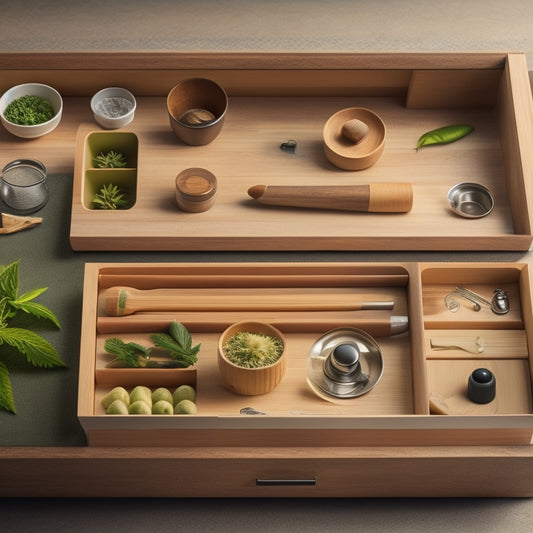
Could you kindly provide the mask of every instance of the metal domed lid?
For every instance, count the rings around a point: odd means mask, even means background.
[[[307,364],[307,375],[308,381],[312,387],[316,387],[327,394],[339,398],[353,398],[367,393],[380,381],[383,371],[383,361],[381,349],[373,337],[361,330],[354,328],[339,328],[327,332],[316,341],[310,351]]]

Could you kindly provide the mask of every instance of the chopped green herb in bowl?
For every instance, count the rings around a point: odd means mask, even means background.
[[[7,131],[20,138],[36,138],[44,135],[54,130],[61,121],[63,105],[62,97],[53,87],[39,83],[26,83],[8,89],[0,98],[0,121]]]
[[[49,101],[38,96],[29,95],[25,95],[16,99],[7,106],[4,112],[4,117],[12,123],[22,125],[35,125],[44,123],[53,118],[54,112],[52,107]]]

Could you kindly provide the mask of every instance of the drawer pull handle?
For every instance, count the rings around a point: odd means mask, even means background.
[[[316,478],[317,477],[309,479],[262,479],[256,478],[256,486],[316,486],[317,481]]]

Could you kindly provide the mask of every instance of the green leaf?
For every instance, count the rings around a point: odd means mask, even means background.
[[[107,366],[113,367],[122,366],[137,368],[146,366],[146,361],[149,359],[150,349],[133,342],[126,343],[122,340],[117,338],[109,338],[104,343],[104,347],[105,351],[115,356],[114,360],[110,362]]]
[[[14,414],[16,414],[14,399],[9,376],[9,372],[6,366],[0,361],[0,407]]]
[[[151,335],[152,341],[159,347],[170,351],[174,351],[180,348],[180,346],[176,344],[174,338],[167,333],[155,333]]]
[[[474,130],[474,128],[469,125],[458,124],[454,125],[446,126],[424,133],[419,139],[416,148],[417,152],[423,146],[446,144],[459,140]]]
[[[15,348],[20,352],[25,355],[28,362],[38,367],[43,367],[66,366],[60,358],[54,347],[42,337],[30,330],[19,328],[4,328],[0,330],[0,345],[5,343]]]
[[[155,333],[150,336],[156,346],[168,350],[172,358],[180,362],[185,366],[191,366],[197,362],[197,355],[200,349],[200,344],[192,348],[192,338],[186,327],[174,320],[169,327],[169,334],[165,333]]]
[[[19,287],[19,282],[18,271],[19,261],[16,261],[6,266],[0,271],[0,297],[6,297],[13,300],[17,298]]]
[[[169,328],[169,333],[174,339],[178,345],[187,350],[191,348],[192,344],[192,338],[190,334],[183,324],[173,320]]]
[[[51,321],[57,328],[61,328],[58,320],[54,313],[46,307],[40,304],[33,302],[21,302],[20,298],[15,301],[10,302],[11,307],[29,314],[39,318],[45,319]]]
[[[47,290],[47,288],[39,288],[32,290],[25,293],[15,298],[15,301],[21,303],[28,302],[34,299]]]

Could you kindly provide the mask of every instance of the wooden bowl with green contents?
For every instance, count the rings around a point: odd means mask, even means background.
[[[282,333],[272,325],[260,322],[239,322],[228,327],[220,336],[218,346],[218,365],[224,386],[230,391],[244,395],[258,395],[265,394],[273,390],[281,381],[287,369],[286,342]]]

